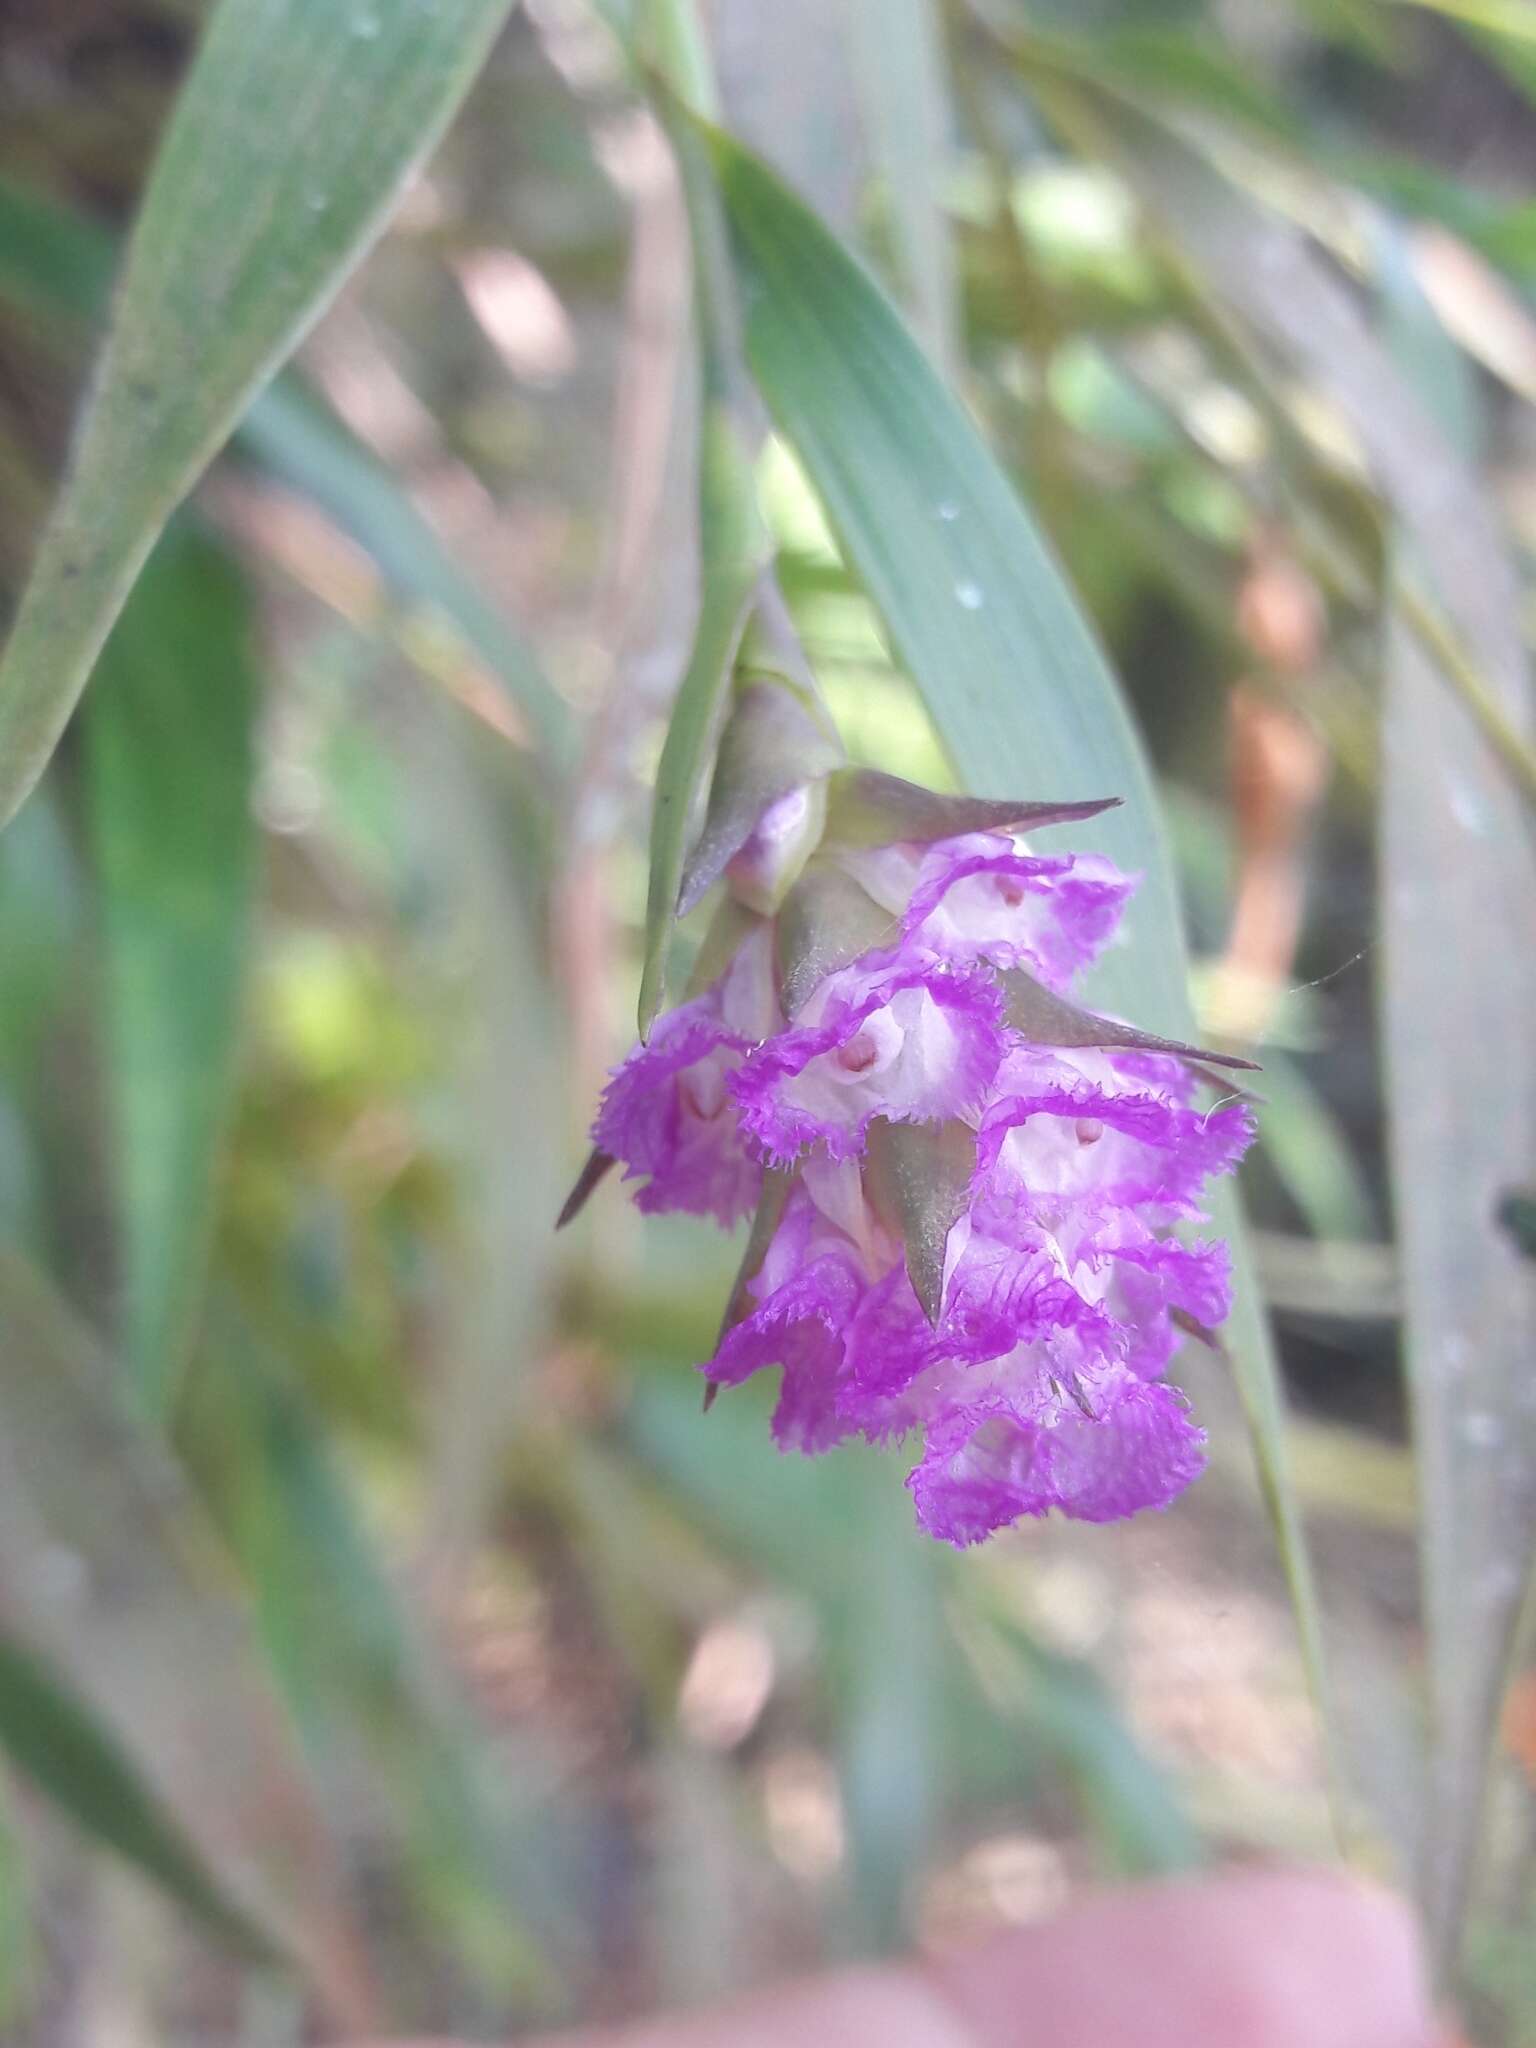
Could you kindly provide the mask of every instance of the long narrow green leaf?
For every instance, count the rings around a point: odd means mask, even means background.
[[[568,708],[540,670],[533,654],[492,600],[461,567],[400,484],[296,371],[289,369],[253,401],[236,431],[236,445],[273,477],[303,493],[369,554],[392,591],[408,604],[426,606],[447,623],[502,682],[549,758],[558,763],[568,754],[573,736]],[[73,335],[104,312],[114,259],[112,238],[79,213],[14,182],[0,178],[0,296]]]
[[[230,1901],[231,1918],[255,1923],[290,1955],[304,1958],[338,2025],[365,2032],[371,2022],[334,1850],[243,1611],[228,1585],[228,1567],[168,1455],[124,1414],[106,1368],[86,1335],[40,1273],[12,1254],[0,1254],[0,1589],[9,1628],[79,1698],[168,1817],[163,1843],[184,1836]]]
[[[244,407],[307,328],[378,231],[404,178],[432,146],[464,94],[512,0],[359,0],[317,7],[312,0],[219,0],[170,121],[131,241],[109,336],[77,438],[72,468],[42,542],[0,670],[0,822],[12,815],[40,775],[138,572],[164,523],[231,431]]]
[[[636,19],[637,50],[675,158],[689,225],[700,405],[698,481],[700,601],[692,652],[669,719],[653,797],[645,941],[638,1014],[640,1036],[646,1039],[665,998],[667,955],[678,911],[687,857],[703,821],[709,775],[727,704],[732,670],[767,552],[752,470],[758,430],[748,417],[740,352],[739,316],[724,221],[700,135],[689,116],[714,115],[716,92],[710,53],[694,0],[642,0]]]
[[[1122,696],[1044,538],[987,451],[960,403],[945,391],[882,292],[812,214],[754,157],[721,135],[713,146],[748,302],[748,358],[774,418],[806,468],[855,570],[885,622],[897,655],[916,683],[966,786],[977,794],[1069,800],[1121,795],[1124,803],[1082,827],[1081,837],[1144,875],[1128,947],[1113,955],[1100,989],[1151,1028],[1177,1034],[1189,1024],[1173,874],[1158,829],[1155,793]]]
[[[237,435],[237,445],[275,478],[304,494],[370,555],[389,587],[400,597],[441,617],[504,685],[515,708],[526,719],[546,761],[556,767],[569,761],[575,732],[568,707],[543,674],[532,651],[500,609],[456,561],[440,537],[391,474],[297,373],[280,376],[250,408]]]
[[[1536,1543],[1536,1409],[1531,1400],[1532,1357],[1536,1357],[1536,1273],[1496,1220],[1504,1197],[1536,1176],[1536,1078],[1530,1046],[1536,1007],[1536,855],[1518,804],[1472,723],[1400,616],[1391,623],[1384,713],[1381,833],[1382,1019],[1397,1231],[1405,1302],[1405,1356],[1412,1395],[1421,1504],[1420,1538],[1432,1721],[1422,1887],[1442,1965],[1455,1954],[1484,1811],[1484,1790],[1509,1656]],[[1449,341],[1399,265],[1387,271],[1394,352],[1448,432],[1471,457],[1476,447],[1476,391],[1470,366]],[[1484,672],[1498,685],[1512,717],[1529,723],[1519,609],[1512,583],[1496,558],[1487,564],[1481,615],[1468,622]],[[1438,563],[1418,561],[1414,571],[1434,576]]]
[[[1215,111],[1228,123],[1240,123],[1264,135],[1296,144],[1302,134],[1296,117],[1245,56],[1227,50],[1196,17],[1185,30],[1169,25],[1137,25],[1132,17],[1125,26],[1075,39],[1043,35],[1033,21],[1018,39],[1032,52],[1048,44],[1055,59],[1091,78],[1106,79],[1158,102]]]
[[[801,1592],[815,1608],[825,1640],[823,1675],[847,1806],[850,1838],[851,1942],[862,1951],[890,1949],[910,1938],[914,1892],[948,1788],[972,1760],[966,1750],[981,1708],[959,1652],[948,1641],[943,1599],[948,1561],[915,1528],[891,1457],[853,1449],[836,1471],[820,1461],[798,1461],[783,1474],[789,1493],[771,1500],[753,1478],[760,1455],[762,1419],[750,1397],[722,1403],[705,1419],[692,1390],[673,1376],[640,1388],[628,1425],[641,1457],[666,1474],[681,1499],[733,1548]],[[1016,1791],[1022,1759],[1006,1756]],[[986,1731],[1005,1748],[995,1722]]]
[[[687,855],[703,821],[702,806],[735,660],[762,567],[759,530],[749,456],[736,425],[722,407],[712,404],[705,414],[700,492],[701,600],[693,650],[675,702],[658,768],[652,815],[645,951],[639,1001],[639,1029],[646,1037],[665,998],[666,952],[675,922]]]
[[[1389,4],[1413,7],[1439,13],[1451,19],[1521,41],[1536,44],[1536,20],[1526,0],[1389,0]]]
[[[35,188],[7,176],[0,176],[0,299],[51,325],[61,320],[73,323],[89,320],[102,310],[110,287],[113,253],[112,238],[82,215]]]
[[[172,1811],[159,1801],[111,1733],[44,1662],[12,1640],[0,1637],[0,1744],[17,1769],[61,1811],[69,1816],[92,1844],[108,1847],[142,1872],[216,1937],[253,1959],[270,1963],[274,1956],[268,1940],[225,1895]]]
[[[190,1342],[208,1241],[217,1162],[234,1076],[257,859],[251,783],[257,682],[252,662],[250,607],[242,577],[223,550],[185,524],[168,529],[109,639],[83,723],[88,807],[106,955],[104,1041],[122,1258],[123,1356],[138,1406],[151,1418],[167,1413]]]
[[[474,1022],[453,1066],[451,1099],[442,1103],[443,1137],[467,1186],[475,1191],[453,1249],[439,1340],[448,1365],[434,1389],[423,1549],[438,1584],[455,1584],[477,1554],[500,1496],[506,1453],[528,1402],[538,1400],[536,1363],[550,1340],[552,1274],[546,1249],[563,1177],[565,1077],[560,1010],[543,969],[534,869],[522,849],[522,820],[505,753],[479,748],[439,703],[412,741],[419,814],[433,818],[433,870],[446,899],[458,903],[463,956],[476,964],[465,996]]]
[[[943,387],[879,289],[816,219],[755,158],[718,134],[712,143],[748,304],[748,357],[777,424],[797,451],[967,787],[978,793],[1064,799],[1122,795],[1125,803],[1085,824],[1080,836],[1144,878],[1128,922],[1128,943],[1103,962],[1091,987],[1100,1004],[1173,1036],[1191,1032],[1184,948],[1174,881],[1146,760],[1116,682],[1042,535],[989,455],[962,407]],[[1282,1399],[1261,1307],[1246,1269],[1235,1202],[1224,1196],[1218,1212],[1238,1255],[1238,1304],[1231,1327],[1237,1370],[1263,1492],[1275,1523],[1309,1669],[1320,1703],[1325,1697],[1320,1626],[1302,1529],[1288,1474]]]
[[[1312,1084],[1302,1062],[1268,1044],[1264,1047],[1262,1092],[1267,1109],[1263,1121],[1263,1154],[1316,1239],[1353,1241],[1377,1237],[1381,1226],[1365,1176],[1333,1111]]]
[[[1002,1600],[993,1600],[987,1618],[1012,1653],[1027,1687],[1020,1705],[1037,1741],[1061,1759],[1116,1874],[1125,1877],[1164,1875],[1197,1868],[1203,1859],[1202,1843],[1167,1777],[1138,1746],[1093,1666],[1042,1647],[1021,1626]]]
[[[28,1845],[20,1829],[10,1772],[0,1772],[0,2028],[18,2026],[34,1988],[31,1969],[35,1898],[28,1863]]]
[[[1258,204],[1174,129],[1116,89],[1087,85],[1080,79],[1064,90],[1041,87],[1045,103],[1120,168],[1174,245],[1195,261],[1210,297],[1260,333],[1337,406],[1362,445],[1382,494],[1389,501],[1421,563],[1433,566],[1436,594],[1467,646],[1476,646],[1486,623],[1489,582],[1503,551],[1496,522],[1480,480],[1377,338],[1345,284],[1333,274],[1301,231]]]
[[[918,333],[943,373],[952,377],[959,357],[955,268],[948,221],[943,206],[943,177],[949,118],[942,44],[934,0],[844,0],[851,38],[854,77],[875,170],[884,182],[900,276]]]
[[[536,1830],[514,1828],[506,1758],[493,1771],[488,1744],[400,1600],[314,1415],[279,1363],[228,1322],[221,1327],[217,1393],[233,1426],[235,1449],[220,1509],[242,1562],[276,1671],[318,1769],[337,1757],[366,1758],[431,1867],[430,1900],[447,1906],[444,1931],[472,1966],[494,1957],[494,1992],[538,1984],[549,1959],[570,1943],[574,1907],[536,1866]]]

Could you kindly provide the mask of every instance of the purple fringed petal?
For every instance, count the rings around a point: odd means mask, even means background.
[[[1046,1337],[1078,1359],[1098,1358],[1119,1342],[1114,1323],[1104,1309],[1075,1286],[1058,1247],[1047,1235],[1022,1248],[985,1237],[962,1219],[951,1234],[950,1259],[939,1322],[930,1327],[899,1257],[861,1300],[848,1333],[843,1410],[872,1439],[881,1440],[923,1421],[946,1386],[971,1378],[969,1370]]]
[[[940,1329],[944,1356],[975,1362],[994,1358],[1045,1333],[1069,1329],[1094,1316],[1098,1311],[1077,1286],[1057,1241],[1046,1232],[1025,1233],[1015,1242],[990,1236],[974,1219],[966,1219],[951,1235],[951,1266],[946,1285]]]
[[[1102,1310],[1075,1287],[1056,1245],[1046,1235],[1022,1249],[987,1237],[962,1220],[951,1235],[951,1258],[938,1325],[929,1325],[900,1257],[861,1300],[848,1333],[845,1408],[865,1432],[878,1440],[924,1419],[934,1383],[916,1388],[920,1376],[937,1368],[965,1368],[993,1360],[1038,1337],[1088,1325],[1110,1327]],[[887,1404],[914,1389],[912,1402],[902,1406],[898,1423]]]
[[[744,1127],[769,1160],[782,1166],[819,1140],[834,1160],[862,1153],[867,1125],[878,1115],[895,1122],[935,1121],[977,1114],[1009,1043],[999,990],[985,972],[957,970],[930,955],[902,950],[865,958],[826,978],[805,1005],[795,1026],[758,1048],[732,1082]]]
[[[739,947],[719,981],[700,996],[661,1017],[647,1045],[636,1045],[609,1078],[591,1133],[595,1145],[625,1164],[625,1180],[645,1179],[635,1194],[636,1205],[645,1213],[681,1212],[712,1217],[727,1229],[755,1210],[762,1187],[762,1166],[744,1140],[729,1083],[752,1046],[782,1023],[773,986],[771,927],[764,922]]]
[[[938,843],[922,861],[903,923],[908,939],[962,963],[982,958],[1003,969],[1025,968],[1053,989],[1063,992],[1114,935],[1124,903],[1136,884],[1104,857],[1088,854],[1041,858],[1019,851],[1011,839],[996,834],[974,834]]]
[[[707,1378],[721,1385],[737,1385],[764,1367],[782,1366],[783,1380],[772,1427],[781,1448],[813,1452],[826,1449],[850,1432],[838,1409],[838,1391],[844,1373],[845,1335],[870,1284],[855,1243],[823,1215],[802,1185],[793,1189],[764,1261],[748,1288],[757,1304],[753,1312],[724,1335],[713,1359],[702,1368]]]
[[[1141,1378],[1152,1379],[1161,1375],[1186,1334],[1172,1320],[1176,1310],[1210,1330],[1224,1321],[1231,1308],[1231,1265],[1227,1247],[1221,1242],[1193,1242],[1157,1238],[1128,1218],[1121,1223],[1118,1243],[1094,1246],[1093,1255],[1102,1258],[1106,1283],[1105,1305],[1127,1336],[1126,1362]]]
[[[705,1372],[717,1384],[736,1384],[763,1367],[779,1365],[783,1370],[780,1394],[771,1424],[779,1447],[813,1454],[831,1447],[850,1432],[838,1409],[838,1391],[843,1368],[844,1334],[863,1283],[851,1260],[829,1254],[793,1276],[742,1324],[728,1334]]]
[[[1234,1167],[1254,1133],[1247,1107],[1232,1102],[1201,1113],[1187,1104],[1183,1075],[1175,1082],[1164,1069],[1178,1070],[1178,1062],[1081,1050],[1023,1048],[1009,1056],[981,1124],[978,1145],[977,1208],[982,1215],[1058,1215],[1075,1210],[1139,1209],[1169,1216],[1199,1216],[1198,1198],[1205,1179]]]
[[[903,1409],[896,1418],[889,1405],[944,1353],[913,1289],[904,1263],[898,1259],[887,1273],[865,1294],[849,1327],[847,1346],[848,1380],[842,1395],[844,1410],[853,1425],[878,1442],[909,1427],[917,1417]]]
[[[908,1479],[922,1528],[959,1548],[979,1541],[1024,1516],[1041,1516],[1054,1508],[1073,1518],[1100,1523],[1169,1504],[1204,1468],[1204,1437],[1172,1388],[1144,1382],[1124,1368],[1104,1370],[1081,1390],[1088,1414],[1072,1395],[1038,1379],[1025,1397],[998,1387],[969,1402],[958,1399],[928,1425],[925,1453]]]
[[[726,1028],[712,999],[701,997],[660,1019],[648,1045],[637,1045],[608,1081],[591,1134],[595,1144],[625,1164],[625,1180],[646,1179],[634,1195],[637,1206],[646,1213],[677,1211],[713,1217],[726,1229],[754,1210],[761,1191],[762,1169],[743,1141],[729,1082],[749,1049],[748,1042]]]

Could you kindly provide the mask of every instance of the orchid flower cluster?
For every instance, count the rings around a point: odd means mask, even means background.
[[[881,1444],[921,1432],[922,1450],[908,1480],[922,1528],[959,1547],[1049,1509],[1097,1522],[1167,1505],[1203,1468],[1205,1436],[1164,1373],[1183,1334],[1208,1334],[1230,1308],[1226,1247],[1173,1231],[1200,1219],[1204,1183],[1234,1168],[1252,1133],[1241,1098],[1197,1107],[1207,1063],[1245,1064],[1146,1035],[1074,1005],[1070,988],[1112,938],[1134,881],[1095,853],[1038,854],[1022,832],[1094,813],[1106,805],[1001,804],[938,796],[886,777],[845,769],[764,803],[724,867],[725,896],[691,992],[611,1074],[592,1132],[596,1150],[581,1190],[619,1161],[640,1209],[755,1222],[716,1351],[702,1368],[713,1394],[772,1366],[783,1375],[771,1429],[780,1448],[819,1453],[853,1435]]]

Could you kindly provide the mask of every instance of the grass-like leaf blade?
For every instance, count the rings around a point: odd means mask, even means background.
[[[246,405],[317,315],[379,229],[405,177],[435,141],[465,92],[512,0],[358,0],[354,6],[314,6],[311,0],[219,0],[171,117],[131,240],[109,334],[79,429],[70,472],[40,546],[0,670],[0,821],[10,817],[42,772],[111,626],[164,522],[228,436]]]
[[[424,607],[444,621],[499,679],[550,759],[563,761],[573,741],[569,711],[506,616],[457,561],[398,480],[295,369],[282,372],[251,404],[236,430],[235,445],[270,477],[302,493],[368,553],[391,590],[408,605]],[[112,238],[84,215],[29,187],[0,177],[0,297],[74,339],[104,314],[115,254]]]
[[[952,376],[958,357],[955,259],[943,199],[945,159],[948,142],[947,82],[937,0],[851,0],[847,13],[854,77],[875,168],[884,183],[891,231],[905,301],[912,310],[918,332],[941,371]]]
[[[1536,1014],[1536,954],[1525,939],[1536,894],[1536,856],[1519,803],[1469,717],[1401,616],[1390,622],[1382,734],[1383,780],[1379,843],[1382,911],[1381,1015],[1407,1368],[1414,1416],[1431,1724],[1422,1893],[1440,1961],[1448,1967],[1455,1953],[1485,1809],[1484,1791],[1510,1654],[1536,1539],[1536,1418],[1529,1387],[1536,1342],[1536,1275],[1498,1219],[1502,1199],[1529,1180],[1536,1154],[1536,1085],[1530,1053],[1531,1018]],[[1388,264],[1389,329],[1399,363],[1469,461],[1476,456],[1474,373],[1398,265]],[[1529,716],[1517,584],[1500,550],[1485,559],[1480,612],[1461,614],[1482,666],[1515,719]],[[1418,558],[1413,573],[1434,576],[1438,563]]]
[[[45,1662],[16,1641],[0,1636],[0,1745],[20,1775],[72,1820],[91,1843],[111,1849],[146,1876],[212,1934],[251,1960],[268,1963],[275,1959],[269,1941],[224,1894],[174,1815],[162,1805],[114,1737]]]
[[[105,956],[103,1033],[122,1271],[122,1351],[136,1399],[146,1416],[162,1416],[172,1400],[192,1333],[206,1254],[217,1163],[234,1076],[257,855],[252,789],[256,697],[249,604],[243,577],[222,548],[186,523],[168,529],[112,633],[83,722],[88,820],[95,861]]]
[[[702,805],[727,700],[735,660],[763,564],[749,455],[740,429],[721,403],[709,403],[703,422],[700,487],[701,597],[693,648],[671,715],[658,768],[652,815],[645,948],[639,1002],[639,1030],[646,1038],[665,998],[666,953],[675,923],[687,856],[702,819]]]
[[[1124,805],[1091,819],[1077,836],[1143,877],[1123,945],[1101,965],[1089,987],[1094,1002],[1160,1032],[1187,1038],[1193,1028],[1177,893],[1146,758],[1114,676],[1041,531],[987,450],[965,409],[944,387],[878,286],[806,207],[756,158],[722,134],[710,140],[742,282],[749,361],[770,411],[815,485],[848,558],[880,614],[898,658],[914,680],[965,787],[977,793],[1059,800],[1123,796]],[[1239,1299],[1229,1331],[1264,1498],[1275,1523],[1309,1672],[1320,1703],[1325,1700],[1321,1630],[1306,1548],[1288,1471],[1282,1399],[1261,1306],[1246,1269],[1235,1202],[1223,1195],[1216,1218],[1234,1236]]]
[[[162,1442],[131,1420],[90,1337],[39,1270],[12,1253],[0,1253],[0,1548],[8,1634],[41,1659],[94,1719],[166,1816],[161,1845],[182,1836],[215,1879],[235,1919],[250,1920],[285,1955],[302,1963],[338,2032],[367,2033],[376,2022],[337,1853],[220,1548]],[[55,1582],[60,1559],[69,1568],[68,1598],[59,1599]]]

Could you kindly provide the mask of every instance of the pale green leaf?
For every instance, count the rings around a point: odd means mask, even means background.
[[[874,169],[883,182],[904,299],[912,311],[917,331],[945,376],[953,376],[960,357],[955,261],[943,199],[950,119],[943,50],[936,0],[844,0],[853,58],[852,70]]]
[[[537,1863],[544,1828],[511,1811],[516,1780],[511,1757],[496,1756],[451,1677],[400,1597],[316,1416],[286,1369],[231,1318],[220,1318],[217,1390],[231,1429],[226,1480],[218,1508],[243,1567],[274,1667],[317,1770],[345,1755],[354,1769],[365,1758],[431,1867],[430,1897],[446,1923],[433,1939],[451,1942],[500,1996],[541,1986],[550,1959],[571,1949],[573,1905]]]
[[[20,1829],[9,1772],[0,1774],[0,2027],[19,2025],[34,1989],[31,1967],[32,1934],[36,1901],[28,1867],[27,1846]]]
[[[77,436],[71,469],[42,542],[0,669],[0,820],[11,815],[39,777],[134,580],[164,522],[228,436],[246,405],[311,323],[379,229],[405,177],[430,149],[466,91],[512,0],[359,0],[318,7],[309,0],[219,0],[171,117],[130,243],[107,340]]]
[[[1123,946],[1112,951],[1089,986],[1097,1003],[1154,1030],[1186,1038],[1193,1032],[1176,890],[1146,759],[1114,677],[1041,532],[988,453],[963,407],[945,389],[877,286],[803,205],[748,153],[718,134],[712,144],[742,280],[749,360],[772,413],[818,491],[849,559],[882,617],[896,655],[916,683],[964,785],[979,794],[1058,800],[1123,796],[1124,804],[1085,823],[1076,836],[1143,877]],[[1323,1696],[1320,1629],[1300,1521],[1288,1474],[1281,1395],[1260,1305],[1237,1240],[1238,1300],[1230,1334],[1265,1500],[1275,1521],[1314,1687]],[[1238,1239],[1236,1204],[1223,1195],[1217,1218]]]
[[[304,494],[370,555],[393,594],[443,620],[503,685],[512,704],[525,719],[545,761],[555,768],[569,765],[575,735],[569,709],[542,672],[533,653],[498,606],[459,563],[403,487],[294,371],[278,378],[251,407],[238,432],[238,446],[277,479]]]
[[[1098,147],[1120,169],[1174,246],[1193,260],[1211,304],[1255,330],[1336,407],[1356,437],[1419,562],[1433,565],[1435,597],[1466,647],[1476,649],[1486,625],[1489,564],[1502,552],[1497,523],[1479,479],[1370,327],[1354,296],[1300,229],[1257,202],[1175,129],[1131,102],[1124,92],[1077,83],[1045,94],[1045,105],[1086,145]],[[1484,677],[1457,675],[1453,679],[1480,711],[1485,733],[1526,777],[1536,772]]]
[[[1536,1010],[1536,954],[1529,940],[1536,857],[1520,806],[1469,717],[1400,616],[1392,619],[1382,731],[1382,1022],[1395,1208],[1421,1505],[1421,1554],[1432,1717],[1422,1892],[1442,1963],[1454,1956],[1484,1813],[1484,1791],[1511,1646],[1536,1544],[1536,1407],[1530,1398],[1536,1343],[1536,1271],[1496,1220],[1507,1195],[1536,1176],[1536,1076],[1529,1037]],[[1473,373],[1397,263],[1387,268],[1393,342],[1406,372],[1470,459],[1477,439]],[[1517,589],[1497,545],[1484,564],[1481,607],[1461,621],[1511,717],[1531,728]],[[1419,558],[1413,572],[1434,578],[1441,564]]]
[[[478,1554],[500,1496],[508,1447],[539,1398],[536,1365],[551,1340],[549,1233],[559,1205],[568,1138],[563,1015],[544,966],[535,872],[523,851],[523,795],[506,750],[487,750],[441,700],[430,700],[411,739],[416,816],[431,821],[430,867],[445,900],[457,904],[454,957],[474,963],[465,994],[471,1026],[456,1048],[449,1097],[442,1102],[442,1141],[474,1196],[447,1252],[439,1341],[445,1362],[430,1405],[429,1477],[423,1511],[423,1547],[440,1585],[452,1584]]]
[[[1526,0],[1389,0],[1393,4],[1432,11],[1469,26],[1536,45],[1536,17]]]
[[[669,722],[657,775],[652,816],[645,952],[639,1002],[639,1030],[646,1038],[665,998],[666,953],[676,918],[688,853],[703,823],[703,804],[726,705],[734,662],[762,571],[761,533],[749,456],[738,428],[722,406],[711,403],[705,411],[700,489],[701,599],[693,649]]]
[[[236,444],[268,474],[306,496],[368,553],[394,594],[444,620],[501,682],[550,759],[558,763],[569,755],[572,737],[569,711],[503,613],[460,565],[399,482],[294,369],[282,373],[253,401],[236,431]],[[0,178],[0,297],[38,315],[72,339],[104,310],[114,257],[112,239],[84,216],[27,187]]]
[[[88,1336],[40,1273],[12,1254],[0,1256],[0,1554],[8,1628],[78,1701],[158,1809],[162,1882],[169,1880],[179,1837],[231,1902],[229,1913],[304,1962],[338,2025],[362,2032],[370,2020],[335,1845],[318,1808],[223,1555],[167,1453],[123,1412],[112,1377]],[[149,1821],[120,1772],[113,1782],[118,1834]],[[79,1792],[86,1784],[80,1759],[64,1771]]]
[[[752,156],[722,136],[714,147],[747,301],[748,358],[771,411],[823,500],[845,551],[883,619],[898,658],[916,683],[966,787],[975,794],[1043,801],[1124,798],[1122,805],[1084,825],[1077,837],[1145,876],[1131,920],[1132,946],[1113,956],[1110,970],[1128,1014],[1153,1029],[1188,1032],[1188,1018],[1174,885],[1159,831],[1152,783],[1118,686],[1041,533],[984,447],[963,406],[946,392],[879,288],[811,214]]]
[[[108,1848],[133,1865],[210,1932],[251,1959],[272,1962],[270,1941],[223,1892],[174,1814],[151,1790],[109,1730],[42,1660],[12,1640],[0,1636],[0,1745],[19,1773],[74,1823],[94,1846]]]
[[[257,854],[252,798],[253,730],[257,695],[250,605],[240,572],[221,549],[187,524],[168,528],[108,641],[83,722],[88,825],[95,861],[105,962],[102,1034],[121,1263],[122,1353],[138,1406],[157,1419],[170,1409],[193,1333],[237,1053]]]

